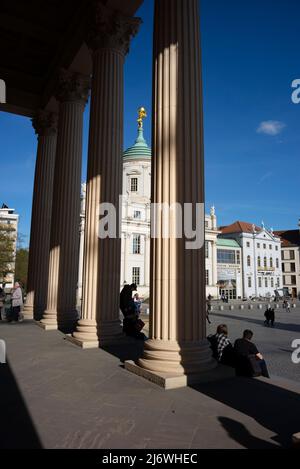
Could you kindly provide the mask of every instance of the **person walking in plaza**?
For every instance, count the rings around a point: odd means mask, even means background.
[[[272,309],[270,305],[268,305],[264,315],[265,317],[264,325],[265,324],[268,328],[271,324],[271,327],[274,327],[275,315],[275,311],[273,307]]]
[[[269,374],[266,363],[262,354],[258,350],[256,346],[252,341],[253,336],[253,332],[250,330],[245,330],[241,339],[237,339],[234,345],[234,349],[236,356],[237,361],[237,365],[236,370],[238,375],[245,376],[256,376],[261,374],[263,376],[269,378]]]
[[[23,296],[21,288],[18,282],[15,282],[12,292],[11,300],[12,304],[11,313],[9,320],[9,322],[18,322],[21,313],[21,309],[23,306]]]
[[[290,307],[292,306],[290,304],[287,300],[286,303],[286,309],[289,314],[291,311]]]

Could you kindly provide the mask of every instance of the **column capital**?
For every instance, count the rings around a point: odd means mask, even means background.
[[[54,136],[57,132],[57,128],[58,116],[56,113],[43,110],[39,110],[36,114],[31,120],[33,128],[34,128],[35,132],[38,136]]]
[[[87,28],[86,41],[90,49],[94,51],[101,49],[114,49],[125,56],[129,51],[130,39],[136,35],[142,22],[141,18],[136,17],[126,16],[117,11],[104,6],[103,3],[98,0],[93,5],[91,9]]]
[[[88,99],[90,89],[91,85],[91,80],[89,76],[81,74],[77,72],[73,72],[65,69],[61,69],[59,75],[58,84],[56,93],[56,97],[58,101],[63,102],[77,102],[81,103],[85,105]]]

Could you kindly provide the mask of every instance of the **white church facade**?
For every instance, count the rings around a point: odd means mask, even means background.
[[[144,137],[142,119],[139,119],[138,135],[134,145],[126,150],[123,155],[123,187],[122,210],[122,222],[121,229],[122,233],[121,254],[121,289],[125,284],[137,283],[139,294],[147,300],[149,296],[150,284],[150,243],[151,197],[151,150]],[[206,260],[206,296],[210,295],[216,299],[219,295],[217,268],[217,237],[219,233],[217,226],[217,221],[214,206],[205,217]],[[78,307],[81,303],[82,293],[83,256],[85,218],[85,183],[82,187],[81,221],[80,226],[80,252],[78,294]]]

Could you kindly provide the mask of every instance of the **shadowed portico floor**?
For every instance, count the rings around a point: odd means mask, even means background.
[[[233,379],[181,389],[166,391],[126,371],[117,357],[102,350],[82,350],[66,341],[60,332],[45,332],[29,321],[15,325],[0,322],[0,335],[7,343],[8,365],[0,365],[0,413],[1,417],[0,436],[0,447],[22,448],[132,448],[277,448],[290,446],[291,434],[300,431],[300,386],[288,381],[268,382],[261,380]],[[136,351],[129,345],[125,358],[133,358]]]

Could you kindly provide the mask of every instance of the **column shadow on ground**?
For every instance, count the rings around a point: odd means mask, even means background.
[[[144,341],[141,340],[131,339],[128,338],[123,341],[121,339],[120,343],[107,345],[102,346],[101,348],[112,355],[116,357],[123,363],[126,361],[136,361],[142,357],[144,349]]]
[[[259,379],[243,378],[233,378],[221,382],[203,383],[191,386],[194,389],[254,419],[263,427],[275,434],[273,440],[278,443],[283,448],[290,448],[292,444],[292,435],[300,431],[300,396],[298,393],[284,389],[271,383],[270,384]],[[254,438],[247,436],[248,429],[238,428],[238,425],[223,419],[221,422],[228,433],[234,440],[241,442],[247,447],[262,447],[266,448],[270,447],[270,443],[255,442]]]
[[[5,364],[0,364],[0,449],[42,449],[42,445],[31,418],[17,383],[12,372],[10,365],[7,363]]]
[[[251,324],[262,325],[260,326],[265,327],[264,324],[264,319],[263,315],[261,320],[247,317],[248,316],[239,316],[227,314],[215,313],[211,313],[210,316],[220,317],[221,318],[232,319],[234,320],[247,322]],[[276,315],[275,317],[275,323],[274,328],[277,329],[294,332],[299,332],[300,334],[300,325],[295,324],[285,323],[276,322]]]

